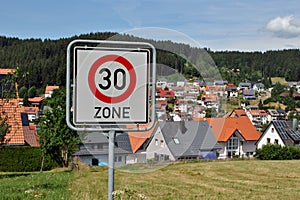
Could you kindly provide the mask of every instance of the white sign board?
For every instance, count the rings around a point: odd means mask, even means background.
[[[75,90],[74,98],[75,106],[73,120],[75,124],[98,124],[147,123],[148,119],[149,93],[148,95],[149,51],[146,49],[132,49],[120,48],[116,49],[102,48],[91,48],[78,46],[74,48],[74,60],[75,66],[74,70]]]

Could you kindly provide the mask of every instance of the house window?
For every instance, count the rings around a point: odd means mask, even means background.
[[[271,143],[270,142],[270,138],[267,138],[267,144]]]
[[[274,128],[273,129],[272,127],[271,132],[274,133]]]
[[[238,148],[238,138],[236,136],[232,136],[227,142],[227,150],[237,150]]]
[[[158,146],[158,139],[155,139],[155,145]]]
[[[161,147],[164,147],[164,141],[162,139],[160,142]]]
[[[122,162],[122,156],[115,156],[114,161],[115,162]]]
[[[274,144],[278,144],[278,139],[275,139]]]

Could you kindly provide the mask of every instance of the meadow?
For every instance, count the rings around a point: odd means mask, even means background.
[[[115,169],[115,199],[167,199],[171,200],[176,199],[263,199],[300,199],[300,160],[281,161],[239,160],[235,161],[205,161],[183,162],[173,163],[166,166],[133,165]],[[90,200],[107,199],[107,168],[93,168],[81,165],[79,170],[69,171],[55,171],[39,173],[0,173],[0,199],[81,199]]]

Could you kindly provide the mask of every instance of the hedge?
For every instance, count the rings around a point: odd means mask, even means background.
[[[266,144],[268,145],[264,145],[260,150],[259,148],[256,152],[255,158],[256,157],[262,160],[285,160],[300,159],[300,147],[292,146],[283,146],[283,147],[277,144]]]
[[[22,172],[39,171],[41,167],[42,157],[42,153],[39,147],[19,146],[0,146],[0,171],[7,172]],[[48,156],[45,157],[45,158],[43,170],[48,170],[53,169],[53,168],[58,166],[59,165]]]

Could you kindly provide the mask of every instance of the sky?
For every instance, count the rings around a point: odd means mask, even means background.
[[[182,35],[190,40],[196,41],[199,46],[217,50],[260,51],[296,48],[300,48],[300,0],[254,0],[250,1],[244,0],[130,0],[48,0],[1,0],[0,13],[0,35],[8,37],[52,39],[64,38],[92,32],[103,32],[134,33],[139,32],[131,30],[142,30],[150,39],[160,39],[157,32],[163,34],[165,39],[172,39],[171,33]]]

